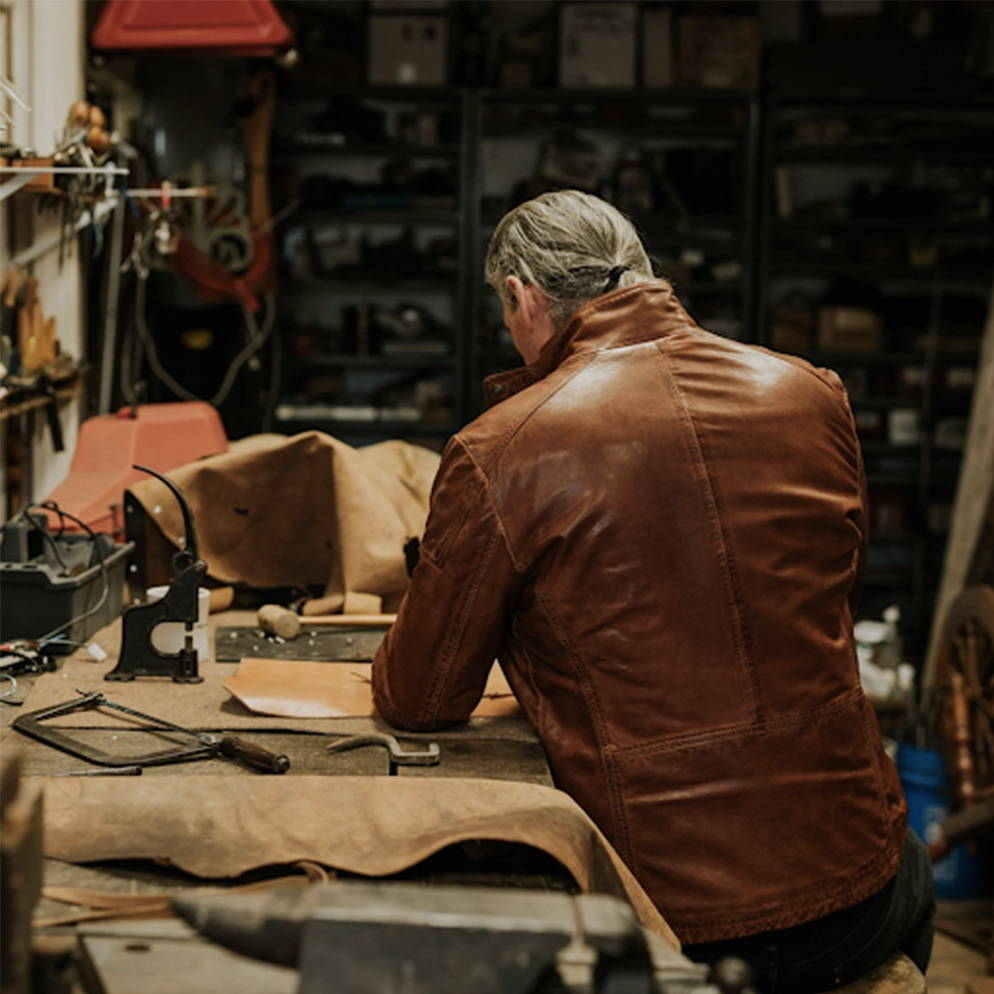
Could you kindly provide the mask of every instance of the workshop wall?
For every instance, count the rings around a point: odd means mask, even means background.
[[[85,45],[83,0],[10,0],[4,7],[0,28],[5,33],[0,49],[12,56],[10,67],[4,71],[31,110],[27,112],[10,103],[13,119],[9,133],[22,143],[44,151],[64,126],[67,107],[84,94]],[[55,316],[61,349],[79,358],[83,352],[84,337],[82,279],[78,251],[60,264],[57,250],[36,261],[33,268],[46,316]],[[59,407],[65,450],[56,454],[44,416],[33,416],[29,477],[25,491],[35,498],[52,490],[68,472],[80,422],[80,399],[78,395]],[[13,234],[8,225],[9,213],[0,210],[0,271],[5,270],[12,255],[57,229],[60,221],[58,212],[41,212],[34,198],[18,199]],[[6,487],[0,487],[0,501],[6,501]],[[0,505],[0,517],[7,518],[7,508]]]

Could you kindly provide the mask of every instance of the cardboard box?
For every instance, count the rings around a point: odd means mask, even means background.
[[[627,2],[599,3],[565,3],[561,9],[560,36],[560,82],[563,87],[616,87],[631,88],[635,86],[635,74],[637,7],[635,3]]]
[[[818,346],[820,350],[831,351],[874,352],[880,350],[883,328],[881,317],[874,312],[863,308],[847,307],[821,307],[818,316]]]
[[[673,87],[675,80],[673,17],[671,10],[647,10],[643,12],[642,31],[642,78],[644,87],[663,89]]]
[[[447,78],[447,23],[445,17],[436,15],[416,15],[372,14],[369,19],[368,82],[372,84],[443,85]]]
[[[771,313],[770,342],[773,348],[794,354],[806,355],[811,352],[814,338],[814,316],[812,311],[798,307],[781,305],[772,308]]]
[[[680,18],[678,25],[678,55],[679,81],[682,86],[738,90],[752,90],[757,88],[759,81],[760,57],[760,32],[758,18],[739,16],[688,16]]]

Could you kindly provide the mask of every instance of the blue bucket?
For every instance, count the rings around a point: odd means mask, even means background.
[[[937,839],[949,808],[950,783],[942,757],[938,750],[902,744],[898,748],[898,770],[907,801],[909,825],[926,844]],[[940,899],[977,899],[994,895],[991,858],[976,843],[966,842],[955,847],[945,859],[933,865],[936,895]]]

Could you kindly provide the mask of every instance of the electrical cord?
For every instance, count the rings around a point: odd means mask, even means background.
[[[102,587],[101,595],[96,605],[64,623],[57,626],[43,636],[31,640],[41,646],[50,641],[54,641],[56,636],[100,611],[106,602],[109,594],[108,570],[103,550],[97,535],[90,526],[74,515],[62,509],[53,501],[45,501],[39,504],[29,503],[20,513],[24,515],[38,527],[34,519],[30,517],[30,510],[49,510],[79,525],[89,535],[101,569]],[[40,529],[44,535],[49,535],[45,529]]]
[[[275,320],[275,297],[271,291],[264,295],[265,307],[264,319],[261,327],[243,298],[239,297],[247,334],[247,343],[232,360],[215,395],[206,402],[218,408],[227,398],[241,369],[263,346],[271,333]],[[138,274],[135,296],[135,323],[151,370],[162,383],[177,396],[186,400],[204,400],[178,382],[161,363],[154,340],[146,320],[147,276]]]

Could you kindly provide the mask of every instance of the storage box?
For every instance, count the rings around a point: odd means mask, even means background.
[[[814,335],[814,316],[812,312],[803,308],[782,305],[773,307],[771,311],[771,344],[773,348],[786,352],[806,355],[812,350]]]
[[[643,12],[642,33],[642,69],[643,87],[650,88],[665,89],[673,86],[675,81],[673,23],[672,11],[666,10],[647,10]]]
[[[373,14],[369,19],[368,81],[373,84],[443,85],[447,77],[447,23],[443,16],[434,15],[410,16],[387,14]]]
[[[86,534],[68,533],[53,539],[68,570],[50,557],[46,543],[45,552],[25,561],[5,561],[0,564],[0,641],[36,638],[47,634],[60,625],[79,617],[61,636],[68,642],[82,642],[121,614],[127,557],[134,548],[134,543],[116,544],[107,535],[97,535],[105,563],[102,568],[94,552],[92,539]],[[106,570],[107,595],[101,604],[104,588],[102,574]],[[59,643],[52,641],[47,651],[59,651]],[[61,651],[71,651],[76,647],[64,644]],[[80,616],[95,608],[94,613],[84,619]]]
[[[874,312],[863,308],[849,307],[824,307],[819,310],[818,321],[818,348],[828,351],[874,352],[880,349],[883,329],[881,317]]]
[[[752,90],[758,86],[760,59],[760,34],[758,18],[752,17],[687,16],[678,21],[679,55],[678,64],[680,85],[691,87],[740,90]]]
[[[599,3],[565,3],[561,9],[560,54],[560,84],[565,87],[619,87],[632,88],[635,84],[635,45],[637,14],[636,4],[627,2]]]

